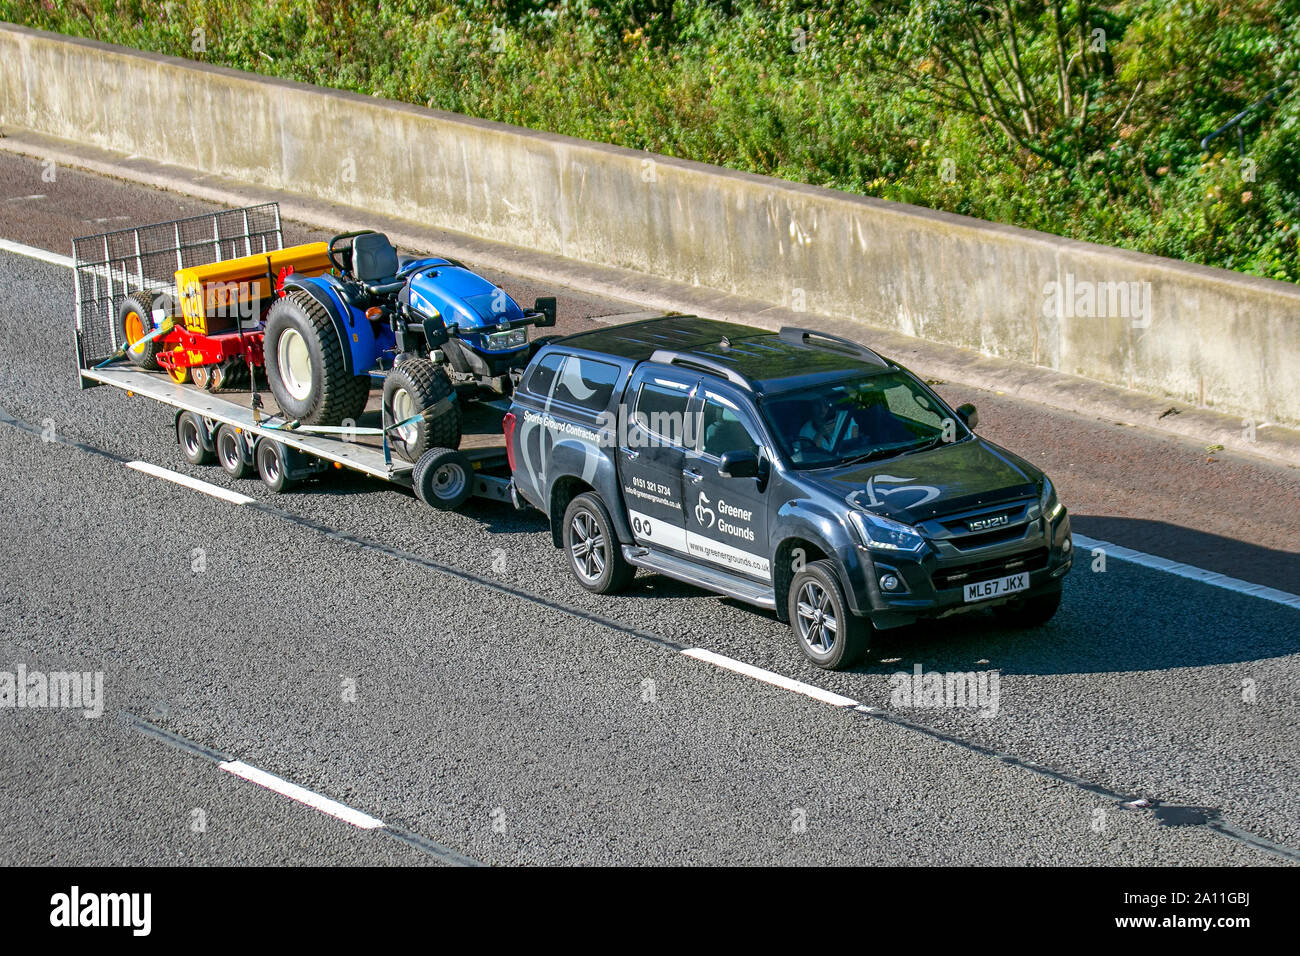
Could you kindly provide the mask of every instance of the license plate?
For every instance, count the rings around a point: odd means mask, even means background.
[[[972,602],[986,600],[1029,589],[1029,572],[1020,572],[1006,577],[968,584],[964,588],[964,602]]]
[[[521,328],[492,334],[486,337],[487,348],[494,350],[503,350],[521,347],[527,342],[527,332],[525,328]]]

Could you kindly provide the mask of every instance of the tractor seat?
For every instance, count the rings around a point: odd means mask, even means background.
[[[379,233],[366,233],[356,237],[353,243],[352,254],[353,275],[373,296],[398,291],[405,283],[396,277],[399,265],[399,256],[385,234]]]

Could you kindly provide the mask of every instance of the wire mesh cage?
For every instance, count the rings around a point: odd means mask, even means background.
[[[139,290],[176,295],[175,274],[178,270],[281,249],[283,245],[282,225],[277,202],[237,209],[228,210],[76,239],[73,243],[76,327],[80,368],[88,368],[111,356],[120,345],[115,312],[124,297]]]

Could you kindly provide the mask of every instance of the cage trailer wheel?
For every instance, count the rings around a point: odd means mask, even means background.
[[[425,358],[409,358],[397,364],[384,379],[383,404],[385,420],[392,424],[404,421],[455,393],[452,384],[445,370]],[[453,403],[450,410],[433,418],[395,429],[390,434],[390,445],[406,460],[416,462],[431,448],[458,448],[461,438],[461,416],[459,404]]]
[[[608,511],[596,494],[586,493],[577,496],[568,504],[563,521],[563,544],[573,573],[583,587],[592,592],[602,594],[616,593],[626,587],[635,574],[635,567],[629,564],[624,557]]]
[[[297,484],[297,479],[290,477],[291,466],[288,449],[281,443],[268,438],[261,438],[257,444],[255,454],[257,469],[262,480],[271,491],[278,493],[289,490]]]
[[[442,510],[453,510],[459,508],[472,494],[474,483],[474,472],[469,459],[461,452],[454,449],[435,447],[425,452],[416,463],[412,475],[413,487],[418,498],[427,505]]]
[[[803,653],[816,666],[830,670],[839,670],[852,666],[867,652],[872,630],[869,621],[854,615],[849,608],[833,564],[829,561],[819,560],[808,564],[793,577],[788,594],[788,610],[791,627]]]
[[[325,308],[307,293],[295,290],[276,301],[268,312],[264,340],[265,365],[269,387],[283,413],[306,424],[337,425],[348,419],[358,419],[364,411],[369,393],[369,375],[353,376],[348,373],[339,337]]]
[[[215,444],[218,461],[225,472],[236,480],[251,476],[254,469],[254,463],[249,453],[243,436],[231,425],[223,424],[217,430]]]
[[[193,465],[204,466],[213,464],[217,460],[212,437],[203,419],[193,412],[185,411],[178,415],[176,424],[177,438],[183,456],[187,462]]]
[[[121,348],[132,345],[154,330],[153,311],[159,296],[156,292],[139,291],[130,294],[119,304],[116,316],[116,334]],[[148,370],[156,370],[160,368],[156,358],[161,346],[157,338],[147,343],[138,351],[127,347],[127,357],[133,364]]]

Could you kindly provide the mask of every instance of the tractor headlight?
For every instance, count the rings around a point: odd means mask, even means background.
[[[911,553],[921,550],[925,543],[925,538],[913,527],[904,523],[869,512],[858,510],[851,510],[848,515],[864,546],[875,549]]]
[[[1054,521],[1064,511],[1064,507],[1057,497],[1054,487],[1048,478],[1044,477],[1043,489],[1040,496],[1040,509],[1049,522]]]
[[[486,336],[486,348],[493,350],[508,350],[523,347],[527,342],[527,328],[522,326],[508,331],[490,334]]]

